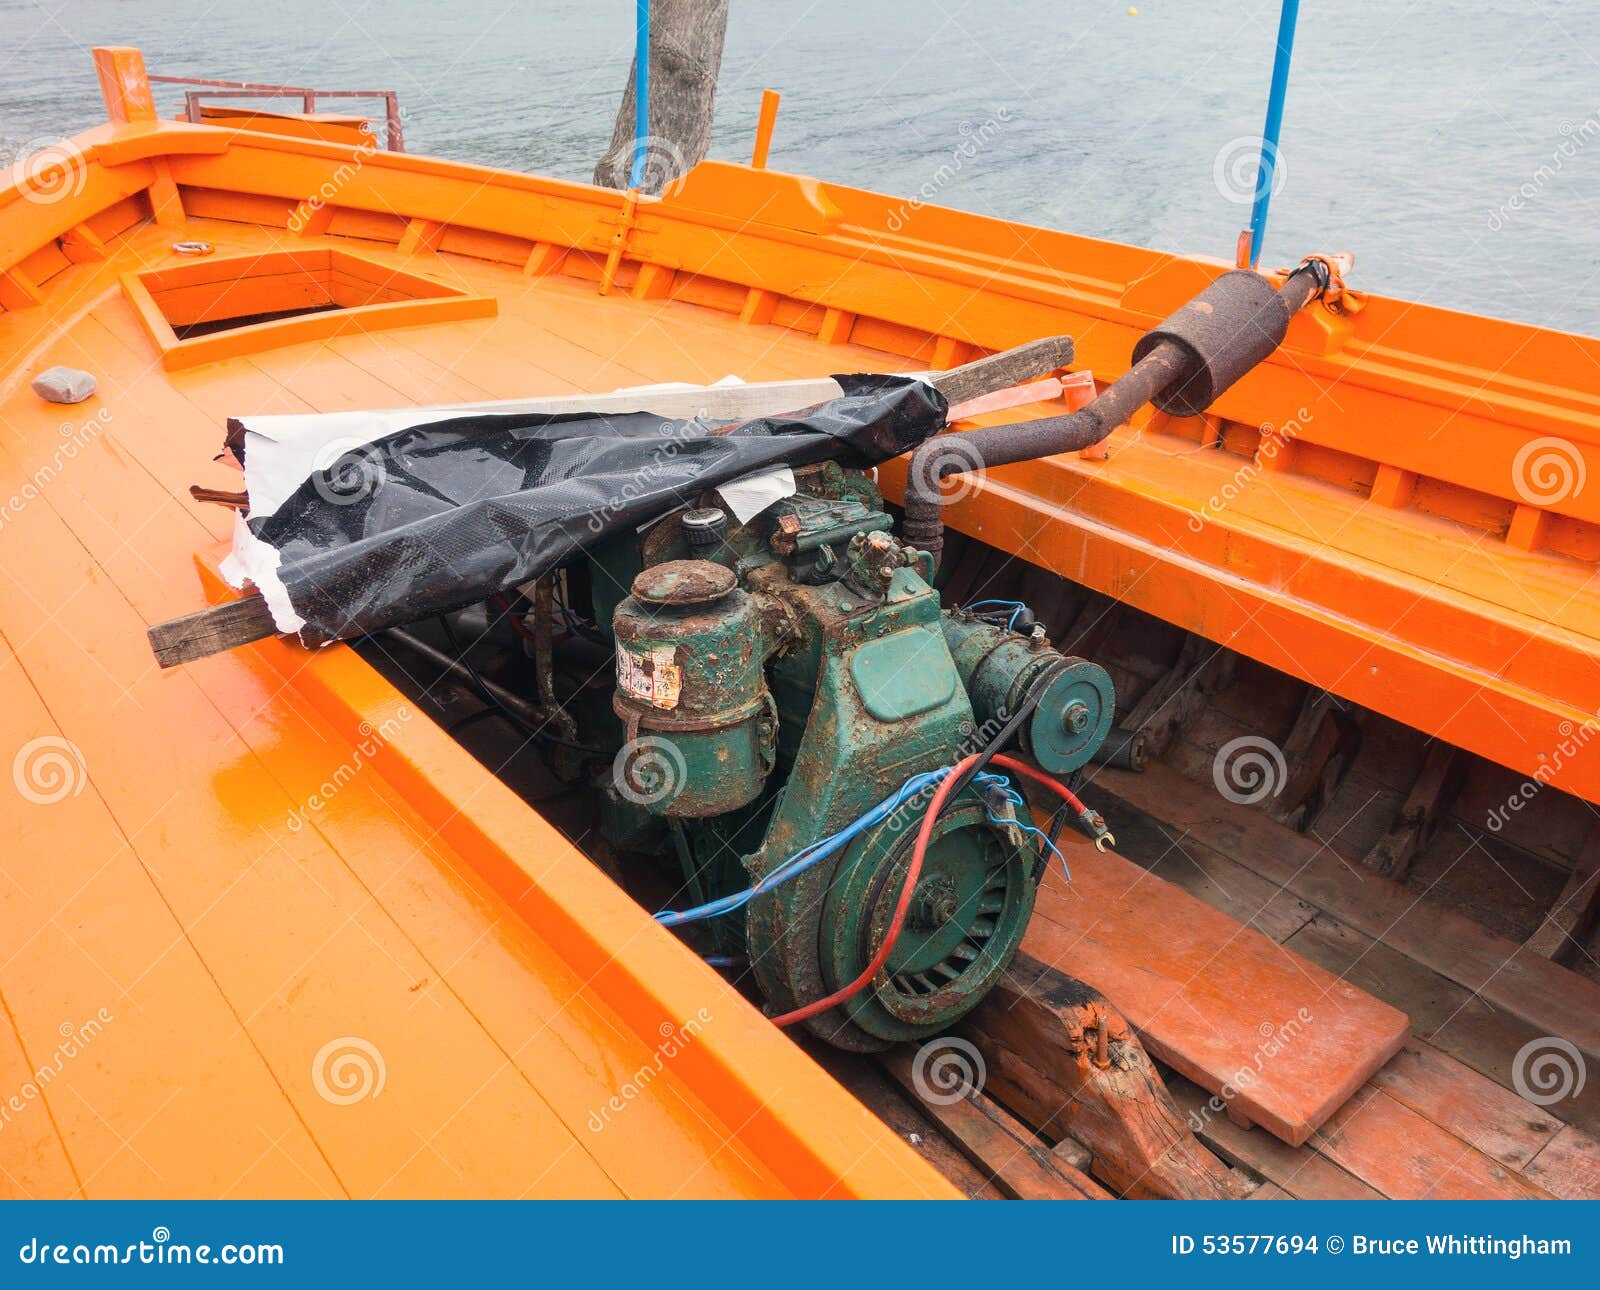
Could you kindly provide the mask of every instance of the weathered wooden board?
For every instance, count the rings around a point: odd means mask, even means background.
[[[980,1090],[961,1098],[925,1097],[919,1085],[914,1050],[902,1045],[880,1056],[880,1065],[951,1139],[962,1153],[1006,1195],[1018,1199],[1111,1199],[1110,1194],[1091,1178],[1056,1155]]]
[[[1296,1199],[1373,1200],[1383,1199],[1382,1194],[1307,1145],[1292,1147],[1269,1135],[1232,1122],[1211,1107],[1212,1095],[1181,1077],[1170,1076],[1167,1087],[1199,1138],[1223,1159],[1254,1171]]]
[[[1377,1089],[1366,1089],[1342,1109],[1314,1139],[1318,1150],[1391,1199],[1547,1199],[1549,1194],[1520,1176],[1504,1168],[1452,1134]]]
[[[1600,1141],[1576,1128],[1568,1127],[1562,1130],[1525,1170],[1526,1177],[1561,1199],[1600,1199]]]
[[[1600,987],[1522,946],[1498,937],[1470,918],[1431,901],[1397,883],[1361,870],[1315,839],[1293,834],[1260,812],[1232,806],[1209,786],[1194,782],[1172,767],[1157,763],[1142,775],[1097,767],[1094,784],[1096,794],[1114,794],[1133,807],[1168,822],[1174,831],[1215,849],[1340,921],[1465,987],[1490,1004],[1528,1022],[1538,1034],[1562,1036],[1592,1057],[1600,1056]]]
[[[1544,1110],[1414,1036],[1394,1059],[1374,1076],[1372,1083],[1395,1100],[1457,1136],[1500,1165],[1525,1172],[1530,1161],[1546,1147],[1564,1126]]]
[[[1091,984],[1127,1016],[1153,1055],[1222,1099],[1225,1109],[1293,1145],[1303,1143],[1400,1047],[1410,1030],[1406,1015],[1118,855],[1069,844],[1070,884],[1057,864],[1041,886],[1037,911],[1022,947],[1027,953]]]

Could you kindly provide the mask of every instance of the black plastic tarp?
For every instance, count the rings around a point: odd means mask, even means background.
[[[652,414],[470,415],[413,426],[352,449],[304,481],[273,513],[248,519],[250,532],[279,553],[278,575],[295,612],[306,621],[299,635],[308,645],[349,638],[466,606],[544,575],[604,536],[639,527],[695,499],[702,491],[782,465],[801,466],[831,459],[863,469],[908,451],[945,425],[946,401],[932,386],[911,377],[836,376],[844,395],[806,411],[732,424],[677,420]]]

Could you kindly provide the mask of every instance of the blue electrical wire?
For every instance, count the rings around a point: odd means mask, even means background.
[[[1069,880],[1071,876],[1065,857],[1048,834],[1029,823],[1022,816],[1014,811],[1010,819],[1003,818],[990,809],[988,817],[996,823],[1005,824],[1010,823],[1015,825],[1026,834],[1037,838],[1061,862],[1064,873]],[[1027,803],[1022,794],[1008,784],[1001,784],[1001,791],[1007,801],[1014,807],[1020,807],[1027,811]]]
[[[949,766],[912,776],[897,790],[840,831],[805,848],[775,868],[752,887],[684,911],[659,911],[653,917],[664,927],[674,927],[736,911],[755,898],[804,872],[892,814],[909,799],[939,783],[953,769]],[[971,782],[980,785],[994,784],[1009,792],[1013,791],[1005,777],[980,771]]]
[[[1012,611],[1007,621],[1007,630],[1012,630],[1017,619],[1027,608],[1022,602],[1013,600],[993,599],[986,599],[974,602],[962,607],[962,612],[971,613],[986,607],[1008,608]]]

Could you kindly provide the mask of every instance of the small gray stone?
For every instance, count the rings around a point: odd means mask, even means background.
[[[83,402],[95,393],[97,386],[95,378],[88,372],[57,365],[41,373],[33,379],[32,388],[38,395],[51,402],[63,404],[75,404]]]

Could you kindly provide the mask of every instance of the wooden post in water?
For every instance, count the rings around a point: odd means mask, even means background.
[[[711,136],[713,111],[727,22],[728,0],[651,0],[648,72],[648,134],[639,191],[655,195],[707,155]],[[609,148],[595,168],[594,183],[611,188],[630,188],[635,153],[637,58],[630,70]]]

